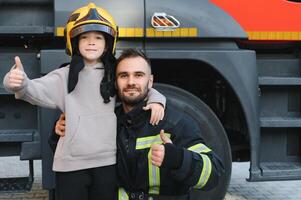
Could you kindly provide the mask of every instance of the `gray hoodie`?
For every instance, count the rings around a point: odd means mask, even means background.
[[[25,75],[25,80],[20,88],[8,88],[8,72],[6,75],[3,82],[6,89],[11,92],[14,92],[17,99],[21,99],[38,106],[55,109],[57,108],[66,114],[66,125],[65,136],[59,139],[54,157],[53,170],[62,172],[79,170],[84,169],[111,165],[116,163],[116,117],[114,113],[115,101],[113,97],[110,102],[105,104],[100,94],[99,88],[104,72],[103,65],[101,63],[91,66],[86,66],[79,72],[78,83],[73,91],[68,94],[67,86],[69,67],[64,67],[53,71],[43,77],[31,80]],[[157,102],[165,105],[165,97],[152,88],[148,94],[149,99],[148,103],[153,102]]]

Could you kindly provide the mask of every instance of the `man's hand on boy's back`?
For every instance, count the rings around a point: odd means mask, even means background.
[[[55,133],[60,136],[63,137],[65,136],[65,115],[64,113],[60,115],[59,119],[56,123],[55,128]]]
[[[15,64],[13,68],[10,71],[8,76],[8,80],[7,85],[10,89],[15,90],[19,89],[21,88],[24,81],[26,75],[25,75],[24,71],[23,66],[19,57],[17,55],[15,58]]]

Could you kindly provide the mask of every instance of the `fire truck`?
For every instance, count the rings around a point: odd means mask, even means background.
[[[95,4],[109,11],[114,17],[118,25],[119,40],[117,46],[116,57],[125,48],[136,48],[144,51],[151,60],[156,83],[155,87],[165,95],[174,108],[187,113],[198,123],[202,130],[202,135],[207,143],[221,158],[225,166],[225,173],[221,178],[218,187],[210,191],[191,191],[191,199],[224,199],[230,179],[232,162],[250,161],[250,165],[248,181],[296,180],[301,178],[301,21],[301,0],[295,0],[184,0],[94,0]],[[2,79],[14,63],[14,56],[20,56],[29,79],[40,77],[57,68],[63,63],[71,61],[65,52],[64,29],[69,14],[74,10],[90,2],[83,0],[64,1],[60,0],[0,0],[0,75]],[[52,170],[52,154],[47,141],[58,115],[58,111],[37,107],[19,100],[15,100],[14,95],[5,91],[1,82],[0,93],[0,156],[19,156],[21,160],[28,161],[29,171],[28,177],[0,178],[0,191],[23,190],[30,190],[34,178],[33,161],[42,159],[42,180],[43,188],[49,190],[49,199],[54,199],[54,176]]]

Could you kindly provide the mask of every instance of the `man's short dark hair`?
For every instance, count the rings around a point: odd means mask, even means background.
[[[147,63],[151,71],[151,62],[150,60],[142,51],[130,48],[128,49],[123,50],[121,54],[117,60],[117,67],[119,63],[123,60],[129,58],[140,57],[144,59]]]

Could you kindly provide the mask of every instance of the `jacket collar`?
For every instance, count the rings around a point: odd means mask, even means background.
[[[125,114],[122,108],[122,110],[123,114],[122,118],[122,122],[127,126],[135,126],[143,123],[143,124],[148,121],[150,117],[151,111],[147,111],[143,110],[143,108],[146,104],[146,101],[142,101],[133,108],[130,112],[126,113]],[[122,105],[120,106],[122,107]]]

